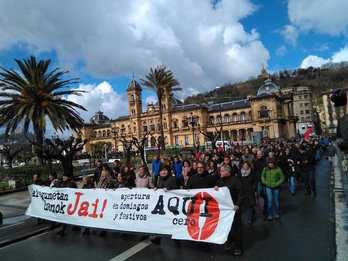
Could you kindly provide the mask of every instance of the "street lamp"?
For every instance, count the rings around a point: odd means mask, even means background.
[[[222,139],[223,149],[225,150],[224,140],[223,133],[222,116],[221,108],[221,104],[220,100],[219,91],[221,88],[220,84],[219,86],[218,84],[215,89],[217,94],[218,102],[219,106],[220,122],[220,138]]]
[[[275,139],[276,138],[275,133],[274,127],[273,116],[272,111],[273,111],[271,106],[270,111],[270,118],[272,126],[273,134],[273,138]]]
[[[119,131],[119,128],[116,127],[116,125],[113,125],[115,126],[110,129],[113,131],[111,131],[113,135],[115,143],[115,155],[117,151],[117,139]]]
[[[193,135],[192,133],[193,137],[192,135],[193,139],[193,148],[195,148],[195,143],[194,128],[195,124],[193,114],[193,112],[190,112],[191,118],[191,122],[190,123],[192,127],[192,131]]]

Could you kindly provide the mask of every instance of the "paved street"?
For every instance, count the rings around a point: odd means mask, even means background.
[[[314,199],[309,196],[305,196],[302,183],[297,186],[297,192],[295,196],[291,196],[287,184],[283,184],[281,194],[281,220],[269,222],[258,215],[255,223],[251,226],[246,225],[246,215],[243,216],[244,230],[245,253],[241,258],[233,257],[232,252],[223,252],[223,247],[219,245],[208,244],[185,241],[176,241],[164,237],[160,246],[149,243],[148,239],[143,240],[140,235],[122,234],[110,231],[105,239],[98,236],[99,231],[94,231],[90,236],[83,236],[81,232],[75,232],[70,229],[65,237],[55,235],[56,230],[38,235],[0,249],[0,260],[62,260],[66,259],[73,260],[122,260],[129,256],[129,260],[219,260],[227,260],[231,258],[239,260],[333,260],[334,234],[330,217],[330,197],[329,193],[330,177],[329,163],[324,157],[318,164],[316,176],[317,180],[318,198]],[[0,197],[0,207],[7,204],[3,197]],[[0,235],[6,231],[6,226],[0,226]]]

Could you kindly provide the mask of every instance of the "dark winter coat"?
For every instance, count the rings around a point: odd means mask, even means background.
[[[65,188],[77,188],[77,186],[76,182],[70,179],[65,180],[67,181],[62,181],[60,185],[60,187]]]
[[[296,162],[293,156],[292,157],[290,153],[289,155],[283,154],[280,159],[280,166],[286,178],[290,178],[291,176],[295,176],[296,170]]]
[[[304,153],[301,153],[300,162],[300,170],[303,171],[308,172],[306,171],[314,170],[315,168],[316,162],[314,153],[313,153],[310,151],[304,151]]]
[[[238,174],[241,182],[242,188],[244,192],[245,199],[244,203],[246,207],[252,207],[256,205],[256,201],[255,197],[256,187],[257,184],[255,172],[252,169],[250,173],[248,176],[244,176],[243,178],[241,171]]]
[[[211,175],[206,171],[200,175],[197,173],[190,177],[188,184],[188,188],[192,189],[205,188],[212,188],[215,186],[217,177]]]
[[[100,176],[102,171],[102,167],[97,167],[94,172],[93,179],[93,184],[98,184],[99,180],[100,180]]]
[[[222,187],[226,186],[229,189],[234,205],[241,207],[244,201],[245,197],[244,192],[242,188],[242,185],[239,178],[235,176],[231,175],[227,177],[221,177],[217,180],[216,184],[218,187]]]
[[[157,188],[162,188],[160,189],[167,188],[168,190],[177,189],[178,187],[178,186],[177,182],[176,177],[169,174],[165,177],[159,177],[158,185]]]
[[[256,180],[256,182],[260,182],[261,180],[261,175],[263,170],[266,166],[266,161],[265,157],[262,157],[259,159],[256,158],[254,161],[254,169]]]

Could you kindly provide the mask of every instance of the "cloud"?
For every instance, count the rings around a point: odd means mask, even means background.
[[[102,111],[106,116],[111,117],[116,117],[124,115],[129,115],[128,99],[126,94],[120,94],[116,92],[108,82],[105,81],[97,85],[95,84],[80,84],[76,90],[81,90],[89,92],[82,95],[84,96],[69,95],[67,98],[68,100],[79,104],[85,107],[87,111],[79,111],[83,119],[88,123],[90,119],[97,111]]]
[[[43,0],[32,1],[20,0],[15,2],[7,1],[0,1],[0,51],[10,49],[14,44],[24,43],[37,53],[55,50],[61,67],[72,70],[78,68],[79,73],[86,73],[94,77],[104,78],[128,75],[134,72],[138,75],[146,75],[151,67],[164,64],[172,70],[184,89],[191,92],[209,90],[218,83],[241,81],[258,74],[263,63],[267,63],[269,52],[264,46],[256,29],[246,30],[240,21],[254,13],[258,8],[248,0],[231,1],[227,0],[218,1],[213,8],[211,0],[193,1],[148,0],[118,1],[107,0],[97,4],[93,1],[56,1],[50,2]],[[82,69],[76,66],[81,61],[85,65]],[[181,92],[185,96],[191,93]]]
[[[348,9],[348,1],[342,0],[318,0],[314,1],[292,0],[288,0],[288,12],[289,18],[293,26],[297,27],[302,31],[306,32],[310,30],[314,30],[321,33],[332,35],[337,35],[347,33],[348,21],[347,11]]]
[[[333,54],[331,58],[326,59],[315,55],[310,55],[305,58],[302,62],[300,66],[302,68],[307,68],[311,66],[315,67],[319,67],[324,64],[329,62],[338,63],[345,61],[343,62],[348,62],[348,45],[346,46]]]
[[[286,54],[287,50],[286,46],[284,45],[282,45],[278,48],[277,48],[275,52],[277,56],[284,56]]]
[[[281,34],[288,43],[294,46],[296,46],[297,42],[298,34],[297,28],[295,26],[291,25],[287,25],[285,26],[284,27],[282,31],[281,29]]]
[[[331,61],[329,60],[331,59],[326,59],[319,57],[315,55],[309,55],[303,60],[300,66],[302,68],[307,68],[312,66],[313,67],[322,67],[320,66],[326,63]]]

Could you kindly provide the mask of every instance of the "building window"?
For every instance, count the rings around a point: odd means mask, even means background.
[[[151,147],[156,147],[156,139],[153,137],[152,136],[150,142],[151,140]]]
[[[305,106],[309,106],[309,103],[305,103]]]
[[[143,127],[143,131],[146,132],[148,131],[147,125],[144,125]]]
[[[241,138],[243,141],[246,140],[246,130],[242,130],[241,133]]]
[[[212,116],[210,116],[209,121],[210,124],[214,124],[214,117]]]
[[[304,95],[304,99],[308,99],[308,95]]]
[[[300,112],[301,116],[303,114],[303,110],[301,110]]]
[[[301,117],[301,121],[304,122],[304,117]]]
[[[189,143],[189,139],[188,135],[185,135],[185,145],[188,145]]]
[[[307,122],[308,121],[311,121],[311,117],[307,116],[309,117],[306,117]]]
[[[252,121],[252,112],[250,111],[248,115],[250,121]]]
[[[233,139],[235,141],[239,140],[238,139],[237,132],[235,129],[232,133]]]
[[[229,123],[230,121],[230,119],[229,114],[225,114],[224,117],[224,121],[225,123]]]
[[[124,125],[122,125],[121,131],[121,135],[125,135],[126,134],[126,130]]]
[[[266,106],[262,105],[259,110],[259,118],[268,118],[269,116],[268,112],[268,108]]]
[[[101,134],[102,135],[100,130],[98,133],[98,137],[101,138]]]
[[[155,125],[153,120],[151,121],[150,122],[150,129],[151,131],[155,131]]]
[[[246,114],[243,110],[243,112],[241,112],[240,117],[242,122],[245,122],[246,120]]]
[[[221,121],[221,116],[219,114],[217,117],[217,123],[221,124],[222,120]]]
[[[233,113],[232,116],[232,121],[233,123],[237,123],[238,121],[238,117],[237,113]]]
[[[179,136],[176,135],[175,138],[175,146],[179,146]]]
[[[306,114],[309,114],[310,113],[309,110],[306,110]]]
[[[130,97],[132,102],[134,102],[134,96],[133,93]]]
[[[95,130],[94,134],[94,138],[97,138],[97,132]]]
[[[173,126],[174,130],[176,128],[178,128],[178,124],[176,120],[173,122]]]
[[[183,118],[182,125],[183,123],[183,127],[188,127],[188,123],[189,125],[188,120],[186,116]]]
[[[300,101],[302,99],[302,95],[300,95],[298,97]]]
[[[110,130],[108,130],[107,133],[107,137],[110,137]]]
[[[302,105],[304,104],[300,103],[300,107],[304,106]]]
[[[163,128],[166,129],[167,129],[167,123],[165,121],[163,124]]]

